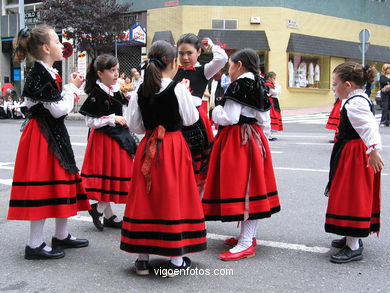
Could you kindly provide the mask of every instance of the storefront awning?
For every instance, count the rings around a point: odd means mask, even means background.
[[[303,53],[317,55],[330,56],[355,59],[361,59],[362,54],[359,49],[359,43],[332,39],[299,34],[291,33],[287,49],[287,52]],[[366,53],[366,60],[382,62],[390,62],[390,49],[389,47],[374,45],[370,44]]]
[[[223,43],[221,44],[226,44],[226,49],[236,49],[251,48],[255,50],[260,50],[269,51],[270,49],[265,31],[234,30],[211,30],[203,29],[199,30],[198,37],[201,39],[205,37],[210,37],[213,41]]]
[[[152,43],[153,43],[158,40],[162,40],[166,41],[172,45],[176,45],[175,44],[172,33],[171,31],[160,31],[155,33],[153,37]]]

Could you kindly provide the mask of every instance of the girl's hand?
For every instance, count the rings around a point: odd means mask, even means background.
[[[190,80],[186,79],[182,79],[181,84],[183,84],[188,90],[190,87]]]
[[[124,127],[127,127],[127,123],[126,119],[122,116],[117,116],[116,114],[115,118],[115,122],[120,125]]]
[[[85,80],[83,76],[80,73],[76,72],[78,73],[72,73],[70,76],[70,83],[74,84],[77,88],[80,88],[82,84],[83,84]]]
[[[212,48],[214,44],[213,43],[211,39],[209,38],[203,38],[202,42],[201,42],[203,46],[207,51],[211,51]]]
[[[378,150],[374,150],[370,153],[367,167],[372,166],[374,170],[374,173],[378,173],[379,172],[383,169],[384,165],[384,163],[380,155]]]

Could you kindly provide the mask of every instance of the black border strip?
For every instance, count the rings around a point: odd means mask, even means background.
[[[205,215],[206,222],[207,221],[219,221],[226,222],[239,221],[243,221],[244,219],[244,214],[241,214],[237,215],[224,216],[218,215]],[[250,212],[249,217],[248,219],[251,220],[267,218],[271,217],[271,215],[280,211],[281,209],[279,205],[278,207],[272,208],[269,212],[251,213]]]
[[[152,232],[130,231],[123,228],[121,234],[123,236],[129,239],[149,239],[156,240],[173,241],[177,241],[185,239],[193,239],[197,238],[206,237],[207,232],[205,231],[207,230],[189,231],[184,231],[180,233],[157,232]]]
[[[149,224],[166,225],[170,225],[189,224],[197,224],[204,223],[205,219],[204,218],[200,219],[185,219],[173,220],[153,219],[132,219],[124,216],[123,221],[126,222],[134,224]]]
[[[99,178],[111,180],[126,181],[131,181],[131,177],[119,177],[109,176],[97,174],[89,174],[81,173],[81,177],[90,178]]]
[[[86,191],[89,192],[99,192],[105,194],[115,194],[123,196],[127,196],[128,194],[128,192],[117,191],[107,190],[95,188],[86,188]]]
[[[131,245],[124,242],[121,242],[120,248],[125,251],[132,253],[140,253],[153,254],[165,256],[180,256],[185,254],[203,251],[207,249],[207,242],[203,243],[194,245],[185,246],[178,248],[170,248],[154,246],[140,245]]]
[[[50,198],[38,200],[10,200],[9,206],[12,207],[38,207],[47,206],[64,205],[69,205],[76,204],[78,199],[79,200],[87,200],[87,195],[85,194],[77,194],[77,197],[73,197],[67,198],[64,197],[60,198]]]
[[[363,228],[345,227],[328,224],[325,224],[325,231],[329,233],[332,233],[344,236],[359,237],[366,237],[370,234],[370,229],[368,228]]]
[[[245,197],[241,197],[239,198],[235,198],[215,199],[202,199],[202,203],[209,204],[217,204],[230,203],[245,202]],[[264,195],[252,196],[249,197],[249,201],[254,201],[267,199],[269,197],[278,195],[278,193],[279,192],[275,191]]]
[[[14,181],[12,182],[12,186],[30,186],[49,185],[59,185],[64,184],[69,185],[82,182],[82,180],[80,179],[77,179],[73,180],[61,180],[43,181]]]
[[[359,222],[370,222],[371,218],[369,217],[363,217],[347,216],[331,214],[327,213],[326,216],[326,218],[330,218],[340,220],[358,221]]]

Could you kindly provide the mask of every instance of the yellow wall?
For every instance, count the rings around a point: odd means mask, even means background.
[[[155,32],[171,29],[175,42],[181,34],[191,32],[197,34],[200,29],[211,29],[211,19],[238,19],[238,30],[265,30],[270,48],[268,56],[268,70],[276,72],[282,88],[282,94],[280,98],[281,107],[285,109],[290,108],[314,107],[330,105],[334,102],[334,95],[331,89],[324,90],[287,88],[288,77],[287,72],[287,54],[286,50],[291,32],[295,33],[334,39],[357,42],[359,31],[367,27],[371,32],[370,43],[375,45],[390,46],[390,39],[382,36],[390,36],[390,26],[384,26],[365,23],[312,13],[277,7],[235,7],[213,6],[178,6],[169,8],[153,9],[148,11],[148,45],[150,45]],[[332,57],[329,62],[331,70],[345,59]],[[299,25],[298,29],[287,28],[287,19],[295,19]],[[262,24],[250,24],[250,16],[260,16]],[[329,80],[332,74],[329,70]]]

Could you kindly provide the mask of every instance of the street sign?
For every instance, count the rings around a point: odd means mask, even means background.
[[[360,42],[368,42],[370,38],[371,35],[369,30],[368,29],[365,29],[361,30],[359,34],[359,38]]]
[[[64,45],[63,52],[63,56],[64,58],[68,58],[72,55],[73,51],[73,46],[68,42],[63,42],[63,47]]]

